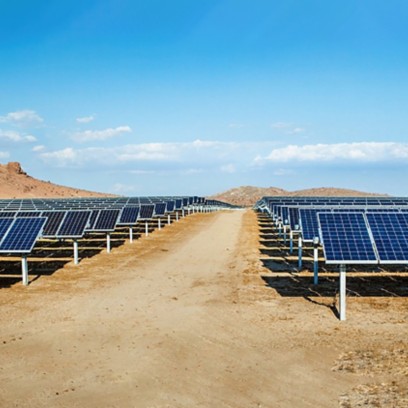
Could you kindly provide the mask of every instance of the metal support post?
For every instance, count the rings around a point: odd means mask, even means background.
[[[346,320],[346,266],[344,265],[340,265],[340,283],[340,292],[339,305],[340,309],[339,312],[341,322]]]
[[[133,228],[131,227],[129,227],[129,239],[130,243],[133,243]]]
[[[78,241],[76,240],[73,241],[74,257],[74,264],[77,265],[79,264],[79,258]]]
[[[149,234],[149,229],[148,222],[146,219],[145,226],[145,235],[148,236]]]
[[[293,252],[293,232],[291,229],[290,234],[290,254],[294,253]]]
[[[319,240],[316,236],[313,241],[314,248],[313,252],[314,256],[314,285],[317,285],[318,283],[318,250]]]
[[[283,229],[284,244],[286,247],[287,241],[287,225],[285,225],[284,224]]]
[[[179,221],[179,214],[177,210],[176,213],[176,221]]]
[[[28,256],[24,255],[22,257],[22,281],[23,285],[27,286],[29,282],[28,273],[28,262],[27,257]]]
[[[159,216],[158,221],[158,230],[161,230],[161,219]]]
[[[301,234],[299,234],[298,247],[298,266],[299,272],[302,268],[302,238]]]
[[[167,222],[169,226],[171,223],[171,216],[172,215],[168,214],[168,221]]]
[[[111,237],[110,233],[107,233],[106,240],[107,238],[107,253],[110,253],[111,251]]]

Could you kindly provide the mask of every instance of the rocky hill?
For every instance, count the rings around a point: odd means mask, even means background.
[[[280,188],[272,187],[265,188],[249,186],[241,186],[243,187],[234,188],[224,192],[215,195],[210,198],[223,201],[233,204],[243,206],[253,206],[258,200],[264,196],[344,196],[385,196],[385,194],[370,193],[347,189],[325,187],[308,189],[295,191],[288,191]]]
[[[88,197],[109,196],[109,194],[98,193],[89,191],[72,188],[58,185],[36,179],[28,175],[22,168],[19,162],[11,162],[5,165],[0,165],[0,198],[32,198],[63,197]]]

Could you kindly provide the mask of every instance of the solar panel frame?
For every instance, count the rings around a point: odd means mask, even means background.
[[[120,214],[120,209],[104,209],[99,211],[99,214],[92,228],[87,231],[94,231],[113,232],[117,224]]]
[[[85,229],[88,227],[91,214],[91,210],[71,210],[73,211],[68,211],[57,233],[56,237],[60,239],[73,239],[82,238],[85,233]]]
[[[166,211],[166,203],[164,202],[157,202],[159,203],[155,203],[155,207],[154,214],[155,217],[164,216]]]
[[[45,238],[52,238],[56,237],[58,231],[65,217],[67,212],[65,211],[44,211],[41,215],[47,217],[47,221],[45,225],[44,226],[42,236]]]
[[[127,206],[122,209],[122,210],[118,223],[118,225],[135,225],[137,222],[139,215],[140,210],[140,206]]]
[[[378,264],[378,257],[373,239],[369,231],[369,227],[366,219],[364,213],[348,212],[340,213],[318,212],[317,216],[318,218],[320,239],[322,243],[326,264]]]
[[[139,219],[140,220],[150,220],[153,218],[154,214],[154,210],[155,208],[154,204],[142,204],[140,208]]]
[[[8,218],[0,218],[0,243],[2,240],[7,234],[9,230],[15,219],[10,217]]]
[[[408,213],[386,212],[367,212],[366,215],[369,226],[374,240],[380,263],[383,264],[408,264]]]
[[[34,246],[38,238],[41,234],[43,228],[47,220],[47,217],[22,217],[18,218],[15,218],[13,223],[0,243],[0,253],[13,253],[24,254],[31,253]]]

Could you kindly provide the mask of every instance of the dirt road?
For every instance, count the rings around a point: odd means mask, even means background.
[[[355,302],[350,305],[352,316],[347,322],[340,323],[329,308],[317,302],[282,296],[260,277],[272,274],[260,263],[258,219],[252,211],[236,211],[211,214],[195,214],[135,242],[82,261],[77,267],[70,263],[50,276],[42,276],[25,289],[19,284],[0,290],[0,407],[9,407],[315,407],[347,407],[376,398],[386,406],[404,406],[407,389],[404,385],[407,377],[407,300]]]

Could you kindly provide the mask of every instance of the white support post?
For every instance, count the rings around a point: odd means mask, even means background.
[[[339,312],[341,322],[346,320],[346,266],[344,265],[340,265],[340,292],[339,305],[340,309]]]
[[[158,221],[158,230],[161,230],[161,219],[159,216]]]
[[[22,281],[23,285],[27,286],[29,282],[28,273],[28,262],[27,257],[28,256],[24,255],[22,257]]]
[[[74,257],[74,264],[77,265],[79,264],[79,258],[78,241],[76,240],[73,241]]]
[[[185,210],[183,206],[182,211],[182,216],[184,219],[185,215]]]
[[[314,285],[318,285],[318,247],[316,244],[314,247]]]
[[[189,206],[188,210],[188,214],[189,216],[191,212],[191,208]]]
[[[293,232],[291,229],[290,234],[290,254],[294,253],[293,252]]]
[[[110,253],[111,251],[111,237],[110,233],[107,233],[106,240],[107,238],[107,253]]]
[[[168,221],[167,222],[169,226],[171,223],[171,216],[172,215],[168,214]]]
[[[286,247],[287,241],[287,225],[285,225],[284,224],[283,229],[284,244]]]
[[[145,226],[145,236],[148,236],[149,234],[149,229],[148,222],[146,219]]]
[[[282,235],[282,224],[283,223],[279,222],[278,227],[278,236],[281,237]]]
[[[133,228],[131,227],[129,227],[129,239],[130,243],[133,243]]]
[[[299,234],[298,247],[298,266],[299,272],[302,268],[302,238],[301,234]]]
[[[176,221],[179,221],[179,214],[177,210],[176,213]]]

